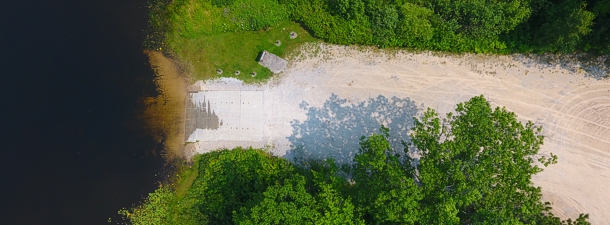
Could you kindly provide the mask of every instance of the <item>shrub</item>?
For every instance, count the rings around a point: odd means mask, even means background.
[[[165,187],[162,186],[154,192],[149,194],[143,204],[135,208],[131,211],[126,209],[120,210],[119,213],[124,216],[130,220],[132,224],[137,225],[160,225],[167,224],[167,216],[169,215],[170,207],[171,202],[174,196],[172,191]]]

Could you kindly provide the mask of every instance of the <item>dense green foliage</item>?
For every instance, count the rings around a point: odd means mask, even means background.
[[[174,197],[172,192],[166,187],[161,186],[154,192],[149,194],[145,202],[141,206],[134,209],[132,211],[125,209],[120,210],[118,213],[130,219],[131,223],[136,225],[143,224],[167,224],[167,217],[169,213],[170,209],[171,202]]]
[[[195,38],[202,35],[208,35],[226,32],[249,31],[255,31],[275,25],[288,18],[288,13],[283,5],[274,0],[262,0],[252,1],[246,0],[218,1],[203,1],[181,0],[175,0],[169,6],[168,10],[170,13],[169,21],[172,26],[169,31],[174,35],[186,38]],[[214,6],[221,5],[221,7]]]
[[[410,142],[402,149],[394,149],[389,143],[389,129],[382,127],[379,133],[360,139],[360,147],[351,164],[338,165],[331,159],[324,161],[303,161],[295,163],[271,155],[261,150],[239,148],[208,153],[196,156],[195,176],[186,193],[172,195],[164,187],[149,196],[145,204],[132,211],[121,211],[135,224],[512,224],[544,224],[549,225],[572,224],[586,225],[588,216],[583,214],[575,220],[562,221],[551,214],[549,204],[541,201],[541,189],[532,184],[532,176],[543,171],[541,167],[556,163],[557,159],[552,153],[549,157],[540,156],[538,151],[543,142],[540,127],[528,121],[525,125],[518,121],[515,114],[503,108],[492,108],[482,96],[476,96],[467,102],[458,104],[454,114],[440,118],[433,109],[428,109],[421,118],[416,120]]]
[[[277,0],[289,8],[293,19],[304,23],[316,36],[333,43],[350,44],[378,45],[382,47],[403,47],[456,52],[479,52],[498,53],[521,52],[570,52],[580,50],[606,54],[610,53],[610,40],[607,35],[610,26],[608,1],[554,0],[455,0],[451,1],[439,0],[426,1],[410,0]]]
[[[609,29],[600,25],[592,34],[593,23],[607,23],[608,19],[604,21],[602,17],[595,19],[596,15],[585,7],[588,5],[585,2],[577,0],[566,0],[564,1],[535,1],[532,15],[528,21],[522,24],[514,30],[503,37],[518,51],[527,51],[562,52],[569,53],[578,49],[583,50],[591,50],[600,53],[610,53],[610,42],[590,39],[593,35],[601,30]]]
[[[446,120],[441,121],[433,110],[427,110],[421,120],[417,120],[413,142],[421,152],[421,159],[418,167],[419,177],[428,207],[426,215],[432,215],[427,224],[444,224],[456,220],[472,223],[509,224],[530,224],[538,220],[545,207],[541,200],[540,188],[532,186],[531,176],[542,171],[538,166],[534,165],[534,158],[542,142],[541,127],[537,127],[530,121],[524,126],[516,120],[514,113],[498,108],[492,110],[487,102],[481,97],[475,97],[468,102],[457,105],[456,115],[448,114]],[[547,165],[555,159],[540,159]]]

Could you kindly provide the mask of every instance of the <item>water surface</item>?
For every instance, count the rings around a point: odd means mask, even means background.
[[[156,95],[152,71],[142,50],[143,33],[147,20],[146,0],[97,0],[79,1],[75,0],[41,1],[23,0],[19,1],[1,1],[0,6],[0,58],[1,142],[0,171],[0,201],[1,207],[0,224],[108,224],[109,217],[116,221],[116,211],[137,202],[147,193],[154,190],[159,180],[163,161],[158,155],[161,148],[145,130],[141,120],[136,117],[142,110],[141,98]]]

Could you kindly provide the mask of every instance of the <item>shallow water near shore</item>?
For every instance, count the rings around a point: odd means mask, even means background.
[[[187,96],[187,81],[181,73],[178,67],[172,60],[165,56],[160,52],[145,50],[144,53],[148,56],[150,64],[155,74],[155,79],[156,89],[159,94],[158,96],[143,98],[143,102],[146,107],[140,118],[146,126],[146,129],[155,139],[159,144],[163,144],[162,154],[166,160],[171,161],[178,160],[184,157],[185,121],[185,103]]]

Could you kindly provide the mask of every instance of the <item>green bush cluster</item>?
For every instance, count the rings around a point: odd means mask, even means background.
[[[121,211],[135,224],[493,224],[588,225],[588,215],[582,214],[575,220],[564,221],[550,213],[550,203],[542,202],[541,188],[533,185],[532,176],[543,171],[541,167],[556,163],[557,156],[539,157],[538,150],[544,139],[541,128],[530,121],[524,124],[518,121],[514,113],[498,107],[493,109],[483,96],[477,96],[466,102],[458,104],[454,114],[449,113],[443,120],[430,108],[415,122],[410,144],[405,144],[405,149],[394,149],[389,142],[389,129],[382,127],[378,134],[360,138],[360,147],[351,164],[338,165],[331,159],[323,161],[299,160],[294,163],[260,150],[238,148],[197,155],[194,170],[197,175],[181,198],[163,188],[150,195],[145,204],[132,211]],[[417,161],[406,152],[414,148],[418,150],[419,156]]]
[[[277,0],[289,8],[293,20],[301,21],[313,31],[314,35],[331,43],[346,44],[376,45],[382,47],[400,47],[457,52],[496,53],[525,52],[573,52],[577,50],[590,51],[598,53],[610,53],[610,38],[603,34],[609,32],[610,26],[608,0],[590,0],[586,2],[579,0],[460,0],[453,1],[437,0],[428,1],[414,0]]]
[[[169,214],[172,199],[174,198],[174,195],[169,188],[161,186],[154,192],[149,194],[145,201],[141,206],[137,207],[132,210],[122,209],[118,213],[129,219],[132,224],[137,225],[154,225],[167,224],[167,217]]]
[[[184,38],[196,38],[205,35],[209,35],[229,32],[248,31],[256,31],[270,27],[288,19],[288,13],[286,9],[275,0],[258,0],[254,1],[244,0],[201,0],[197,1],[191,0],[174,0],[168,7],[168,19],[171,26],[165,29],[172,35]]]
[[[512,31],[502,35],[502,39],[516,51],[523,52],[557,52],[570,53],[578,50],[606,54],[610,53],[610,42],[608,40],[595,40],[593,37],[603,31],[609,29],[608,22],[609,17],[604,18],[603,13],[594,13],[587,9],[587,2],[579,0],[571,0],[551,1],[532,1],[532,14],[526,22],[520,24]],[[588,1],[594,4],[601,4],[597,1]],[[592,26],[596,24],[597,27]]]
[[[302,22],[313,31],[314,35],[331,43],[344,44],[352,44],[375,45],[382,47],[404,47],[453,51],[465,48],[456,45],[465,41],[464,35],[457,33],[457,24],[445,21],[431,9],[417,3],[396,1],[392,2],[360,0],[335,0],[331,1],[319,0],[313,1],[291,0],[279,0],[284,4],[288,5],[292,13],[292,19]],[[317,16],[311,18],[312,14]]]

